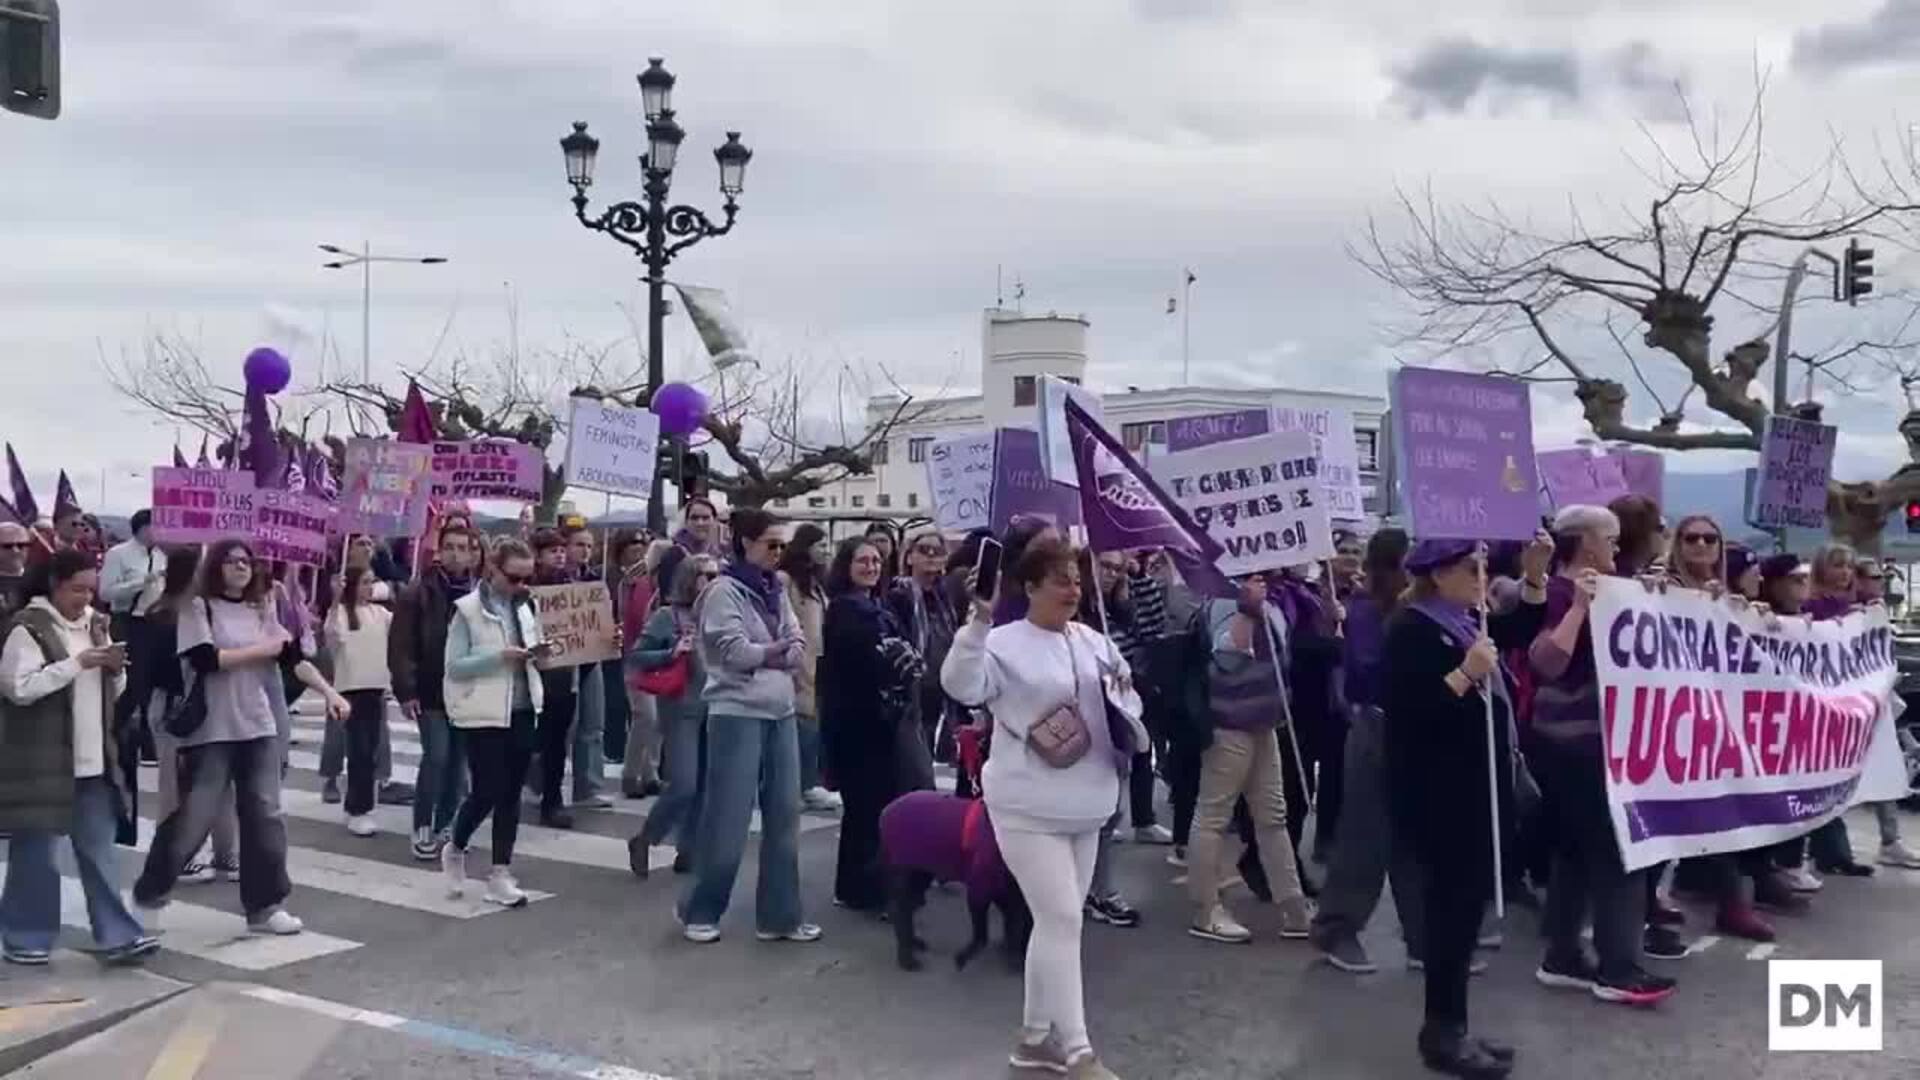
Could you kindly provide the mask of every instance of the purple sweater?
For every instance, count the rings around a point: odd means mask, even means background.
[[[881,851],[888,866],[925,871],[941,881],[964,881],[971,905],[991,903],[1007,894],[1012,880],[999,851],[985,803],[930,790],[905,793],[888,804],[880,816]]]

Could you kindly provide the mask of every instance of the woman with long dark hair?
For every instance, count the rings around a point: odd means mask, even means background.
[[[333,657],[335,687],[346,697],[351,710],[345,723],[347,787],[344,808],[350,833],[364,838],[378,832],[371,816],[375,803],[375,772],[381,729],[385,722],[385,698],[391,686],[388,662],[388,647],[392,613],[375,602],[375,588],[378,583],[369,564],[355,563],[346,569],[341,594],[325,625],[325,636]]]
[[[831,554],[824,530],[810,523],[797,526],[776,571],[806,641],[801,664],[794,672],[796,719],[800,758],[802,804],[807,811],[830,812],[841,807],[841,798],[824,785],[821,760],[821,724],[817,696],[818,665],[823,643],[822,635],[828,596],[825,585]]]
[[[913,724],[911,696],[923,669],[920,656],[905,639],[906,631],[880,598],[884,560],[877,546],[863,537],[841,542],[828,577],[829,604],[824,625],[819,685],[825,761],[839,784],[845,804],[841,823],[834,899],[842,907],[877,913],[884,908],[885,892],[879,857],[879,815],[887,804],[910,787],[903,781],[911,768],[907,754],[926,755],[925,746]]]
[[[891,581],[900,574],[901,563],[896,534],[892,526],[883,521],[874,521],[865,530],[864,539],[875,547],[882,557],[881,588],[883,592]]]
[[[114,833],[120,807],[125,805],[112,731],[115,701],[125,681],[126,646],[111,642],[106,616],[91,609],[99,582],[92,555],[77,549],[57,550],[28,577],[28,605],[14,617],[0,654],[0,713],[6,729],[5,753],[0,755],[0,827],[10,831],[4,890],[0,895],[0,953],[10,964],[47,965],[61,922],[61,880],[53,859],[54,839],[63,834],[70,838],[96,945],[108,963],[134,963],[159,947],[127,908],[116,885]]]
[[[141,639],[150,652],[147,662],[152,678],[151,695],[148,707],[158,756],[158,820],[164,820],[176,811],[180,802],[179,770],[180,740],[167,731],[162,720],[187,691],[182,666],[178,657],[179,620],[189,604],[199,603],[193,592],[201,560],[198,547],[181,547],[168,551],[161,596],[147,612],[147,632]],[[196,851],[181,872],[182,883],[210,883],[223,874],[230,883],[239,881],[237,818],[232,800],[226,800],[211,827],[212,857],[209,862]]]
[[[307,659],[269,604],[268,578],[257,571],[251,548],[245,541],[230,539],[209,546],[199,579],[199,602],[189,605],[179,619],[178,649],[204,693],[204,716],[193,731],[181,737],[182,802],[179,808],[160,823],[133,893],[138,906],[156,912],[166,904],[188,858],[202,846],[232,789],[238,818],[241,898],[251,933],[295,934],[304,927],[283,905],[292,888],[286,869],[287,837],[281,806],[282,727],[285,715],[281,670],[287,667],[300,683],[325,697],[330,712],[343,716],[350,708]]]
[[[710,555],[694,555],[682,560],[666,602],[649,617],[625,663],[630,671],[657,671],[682,662],[687,668],[686,682],[680,694],[653,694],[662,736],[665,788],[640,830],[629,842],[630,870],[644,879],[650,870],[651,848],[673,834],[676,850],[672,869],[681,874],[692,869],[693,839],[697,835],[707,713],[704,691],[706,676],[696,644],[698,626],[695,606],[707,587],[721,575],[718,561]]]

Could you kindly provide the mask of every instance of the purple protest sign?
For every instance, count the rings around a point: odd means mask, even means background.
[[[1415,535],[1429,539],[1527,540],[1540,528],[1537,469],[1532,443],[1529,387],[1515,380],[1427,368],[1405,367],[1395,373],[1391,389],[1395,448],[1400,460],[1400,478]]]
[[[1612,456],[1596,457],[1583,448],[1544,452],[1536,454],[1536,463],[1552,507],[1558,509],[1576,505],[1605,506],[1617,498],[1632,493],[1620,459]]]
[[[156,543],[188,545],[211,543],[228,538],[251,537],[254,529],[255,481],[250,472],[212,468],[157,467],[152,470],[152,526]]]
[[[1271,411],[1267,408],[1257,408],[1183,417],[1167,421],[1167,452],[1175,453],[1265,434],[1271,430]]]
[[[387,440],[356,438],[347,443],[345,458],[345,482],[339,507],[339,529],[345,533],[387,537],[420,535],[426,530],[433,453],[428,446]]]
[[[329,535],[333,530],[337,509],[335,505],[319,497],[280,489],[261,489],[256,492],[254,554],[260,558],[302,565],[325,566],[329,549]]]
[[[1751,520],[1756,526],[1818,528],[1826,525],[1827,490],[1837,438],[1837,427],[1780,416],[1768,417]]]
[[[1616,449],[1609,452],[1607,456],[1619,460],[1630,494],[1647,497],[1657,505],[1664,506],[1664,471],[1665,457],[1659,451]]]
[[[497,439],[476,439],[463,442],[436,442],[432,444],[433,462],[433,497],[436,501],[459,500],[498,500],[537,504],[543,500],[544,458],[539,448],[509,440]]]
[[[996,534],[1002,533],[1016,517],[1038,517],[1051,522],[1063,529],[1080,522],[1080,499],[1072,487],[1049,480],[1042,457],[1039,435],[1030,429],[1001,428],[997,433],[994,457],[994,472],[990,503],[989,524]]]

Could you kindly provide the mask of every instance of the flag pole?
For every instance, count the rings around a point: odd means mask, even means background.
[[[1496,918],[1505,918],[1503,855],[1501,839],[1496,728],[1496,712],[1491,688],[1482,686],[1479,690],[1485,706],[1491,842],[1493,877],[1493,901]],[[1489,603],[1486,564],[1488,552],[1487,546],[1483,541],[1475,554],[1480,597],[1479,608],[1480,631],[1484,637],[1488,632],[1488,617]],[[1497,665],[1488,678],[1502,678]]]
[[[1195,277],[1190,269],[1185,269],[1184,276],[1182,307],[1182,329],[1181,336],[1183,385],[1191,386],[1190,351],[1190,332],[1191,292]]]
[[[1288,698],[1288,689],[1280,658],[1282,644],[1270,618],[1267,617],[1263,602],[1262,617],[1270,644],[1270,655],[1286,723],[1285,727],[1292,754],[1296,776],[1307,799],[1307,814],[1312,815],[1317,811],[1317,791],[1308,782],[1304,761],[1298,741],[1294,720]]]

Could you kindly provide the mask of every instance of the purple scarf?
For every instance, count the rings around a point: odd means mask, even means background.
[[[1424,615],[1438,625],[1454,643],[1463,648],[1470,648],[1480,638],[1480,626],[1477,614],[1474,610],[1438,597],[1434,597],[1414,602],[1408,606]]]
[[[780,635],[780,620],[781,587],[775,575],[763,570],[744,559],[728,560],[724,573],[746,587],[750,593],[760,601],[770,636],[777,640]]]

